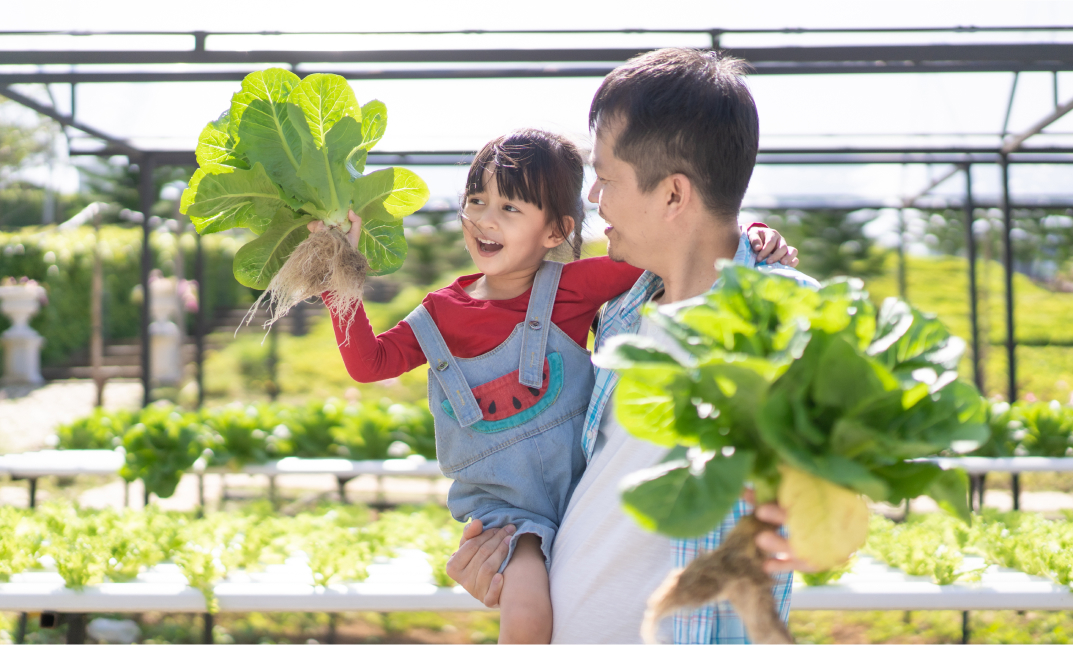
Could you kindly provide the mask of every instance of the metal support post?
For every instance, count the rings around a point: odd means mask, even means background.
[[[981,511],[984,505],[986,477],[986,473],[978,475],[978,496],[977,509]]]
[[[339,495],[340,503],[347,503],[347,499],[345,485],[349,482],[351,478],[341,476],[337,476],[338,490]]]
[[[27,625],[28,617],[26,612],[21,612],[19,616],[15,640],[13,641],[17,644],[21,644],[25,643],[26,639]]]
[[[965,218],[970,310],[971,344],[973,375],[974,382],[978,389],[983,390],[983,373],[980,355],[977,281],[976,266],[976,242],[974,232],[974,207],[972,187],[971,165],[966,165],[964,170],[966,190],[964,208]]]
[[[149,277],[152,266],[152,258],[150,244],[150,226],[149,221],[152,207],[155,201],[155,185],[153,181],[154,163],[152,156],[146,155],[139,160],[139,194],[142,213],[142,227],[143,237],[142,241],[141,280],[143,299],[141,310],[141,365],[143,392],[143,408],[152,402],[151,389],[150,338],[149,334],[150,316],[150,298]]]
[[[1001,167],[1002,171],[1003,191],[1003,222],[1004,254],[1006,322],[1006,342],[1008,365],[1008,400],[1011,404],[1018,399],[1016,380],[1016,347],[1014,319],[1013,263],[1012,232],[1012,209],[1010,201],[1008,155],[1003,154]]]
[[[278,323],[269,328],[269,349],[268,364],[269,374],[268,393],[271,401],[276,401],[280,392],[278,369],[278,338],[279,332],[277,331]]]
[[[278,510],[279,503],[276,482],[276,478],[273,474],[268,476],[269,488],[269,499],[273,507],[273,509]]]
[[[905,213],[905,209],[899,209],[898,214],[899,231],[898,252],[898,277],[899,297],[905,300],[907,297],[907,274],[906,267],[905,238],[906,232]]]
[[[204,473],[200,472],[197,474],[198,482],[198,492],[199,502],[198,517],[204,517],[206,510],[206,506],[204,482]]]
[[[971,635],[970,624],[969,611],[962,611],[962,638],[961,642],[965,644],[969,643]]]
[[[32,477],[28,479],[29,497],[29,508],[34,509],[36,506],[37,478]]]
[[[203,616],[204,629],[202,643],[210,644],[214,643],[213,636],[214,618],[212,613],[204,613]]]
[[[333,645],[337,642],[337,614],[333,613],[328,613],[328,632],[326,638],[326,644]]]
[[[67,630],[66,642],[68,645],[77,644],[84,644],[86,639],[86,633],[85,614],[77,613],[72,614],[66,614]]]
[[[198,409],[204,406],[204,340],[206,329],[205,310],[208,304],[204,272],[204,254],[201,234],[196,234],[196,244],[195,279],[198,285],[198,306],[196,316],[195,338],[198,398],[197,403]]]
[[[1020,473],[1011,473],[1011,480],[1012,506],[1014,511],[1020,510],[1020,505],[1019,501],[1020,495]]]

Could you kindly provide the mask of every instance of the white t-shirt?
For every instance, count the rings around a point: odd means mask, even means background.
[[[672,570],[672,550],[669,538],[642,529],[621,508],[619,483],[627,475],[656,464],[666,455],[667,449],[633,437],[614,418],[612,400],[603,414],[592,458],[571,498],[553,546],[550,573],[550,587],[553,610],[553,643],[641,643],[640,628],[648,598]],[[639,334],[657,338],[662,332],[642,320]],[[671,623],[670,618],[661,625],[661,641],[667,642],[673,638],[670,633]]]

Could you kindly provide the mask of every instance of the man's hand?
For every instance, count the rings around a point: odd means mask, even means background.
[[[352,209],[348,213],[348,219],[352,224],[350,230],[347,232],[346,237],[353,247],[357,248],[362,226],[362,218],[356,215],[357,214]],[[306,225],[308,229],[312,234],[327,230],[327,226],[322,220],[315,220]]]
[[[799,262],[797,249],[787,245],[780,233],[774,229],[761,227],[748,228],[749,241],[759,261],[766,261],[769,265],[779,263],[789,267],[796,267]]]
[[[498,607],[503,584],[503,575],[497,572],[508,554],[510,539],[516,529],[512,524],[500,529],[483,530],[483,524],[478,520],[473,520],[464,529],[459,549],[451,556],[446,565],[447,574],[475,598],[481,601],[489,608]]]
[[[764,571],[771,575],[793,571],[813,572],[815,568],[806,561],[794,557],[791,547],[787,539],[772,531],[765,531],[758,534],[756,538],[756,543],[759,548],[770,555],[769,559],[764,562]],[[785,511],[775,503],[768,503],[755,508],[754,512],[757,518],[765,522],[780,526],[785,523],[786,517]],[[754,491],[746,489],[743,496],[746,502],[753,505],[755,501]]]

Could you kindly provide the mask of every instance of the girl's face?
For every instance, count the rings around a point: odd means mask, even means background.
[[[511,200],[500,194],[494,174],[486,169],[484,179],[484,192],[467,194],[464,206],[463,229],[467,248],[479,271],[487,276],[502,276],[536,269],[549,249],[554,248],[565,240],[555,231],[553,224],[547,222],[544,210],[522,200]]]

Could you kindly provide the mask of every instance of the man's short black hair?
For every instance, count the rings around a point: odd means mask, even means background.
[[[651,191],[667,176],[678,172],[688,177],[708,209],[722,218],[736,218],[755,164],[759,135],[757,110],[743,77],[748,68],[745,62],[716,51],[668,47],[635,57],[606,76],[594,98],[589,113],[590,130],[614,123],[620,130],[614,146],[614,155],[635,168],[640,189],[645,192]]]

